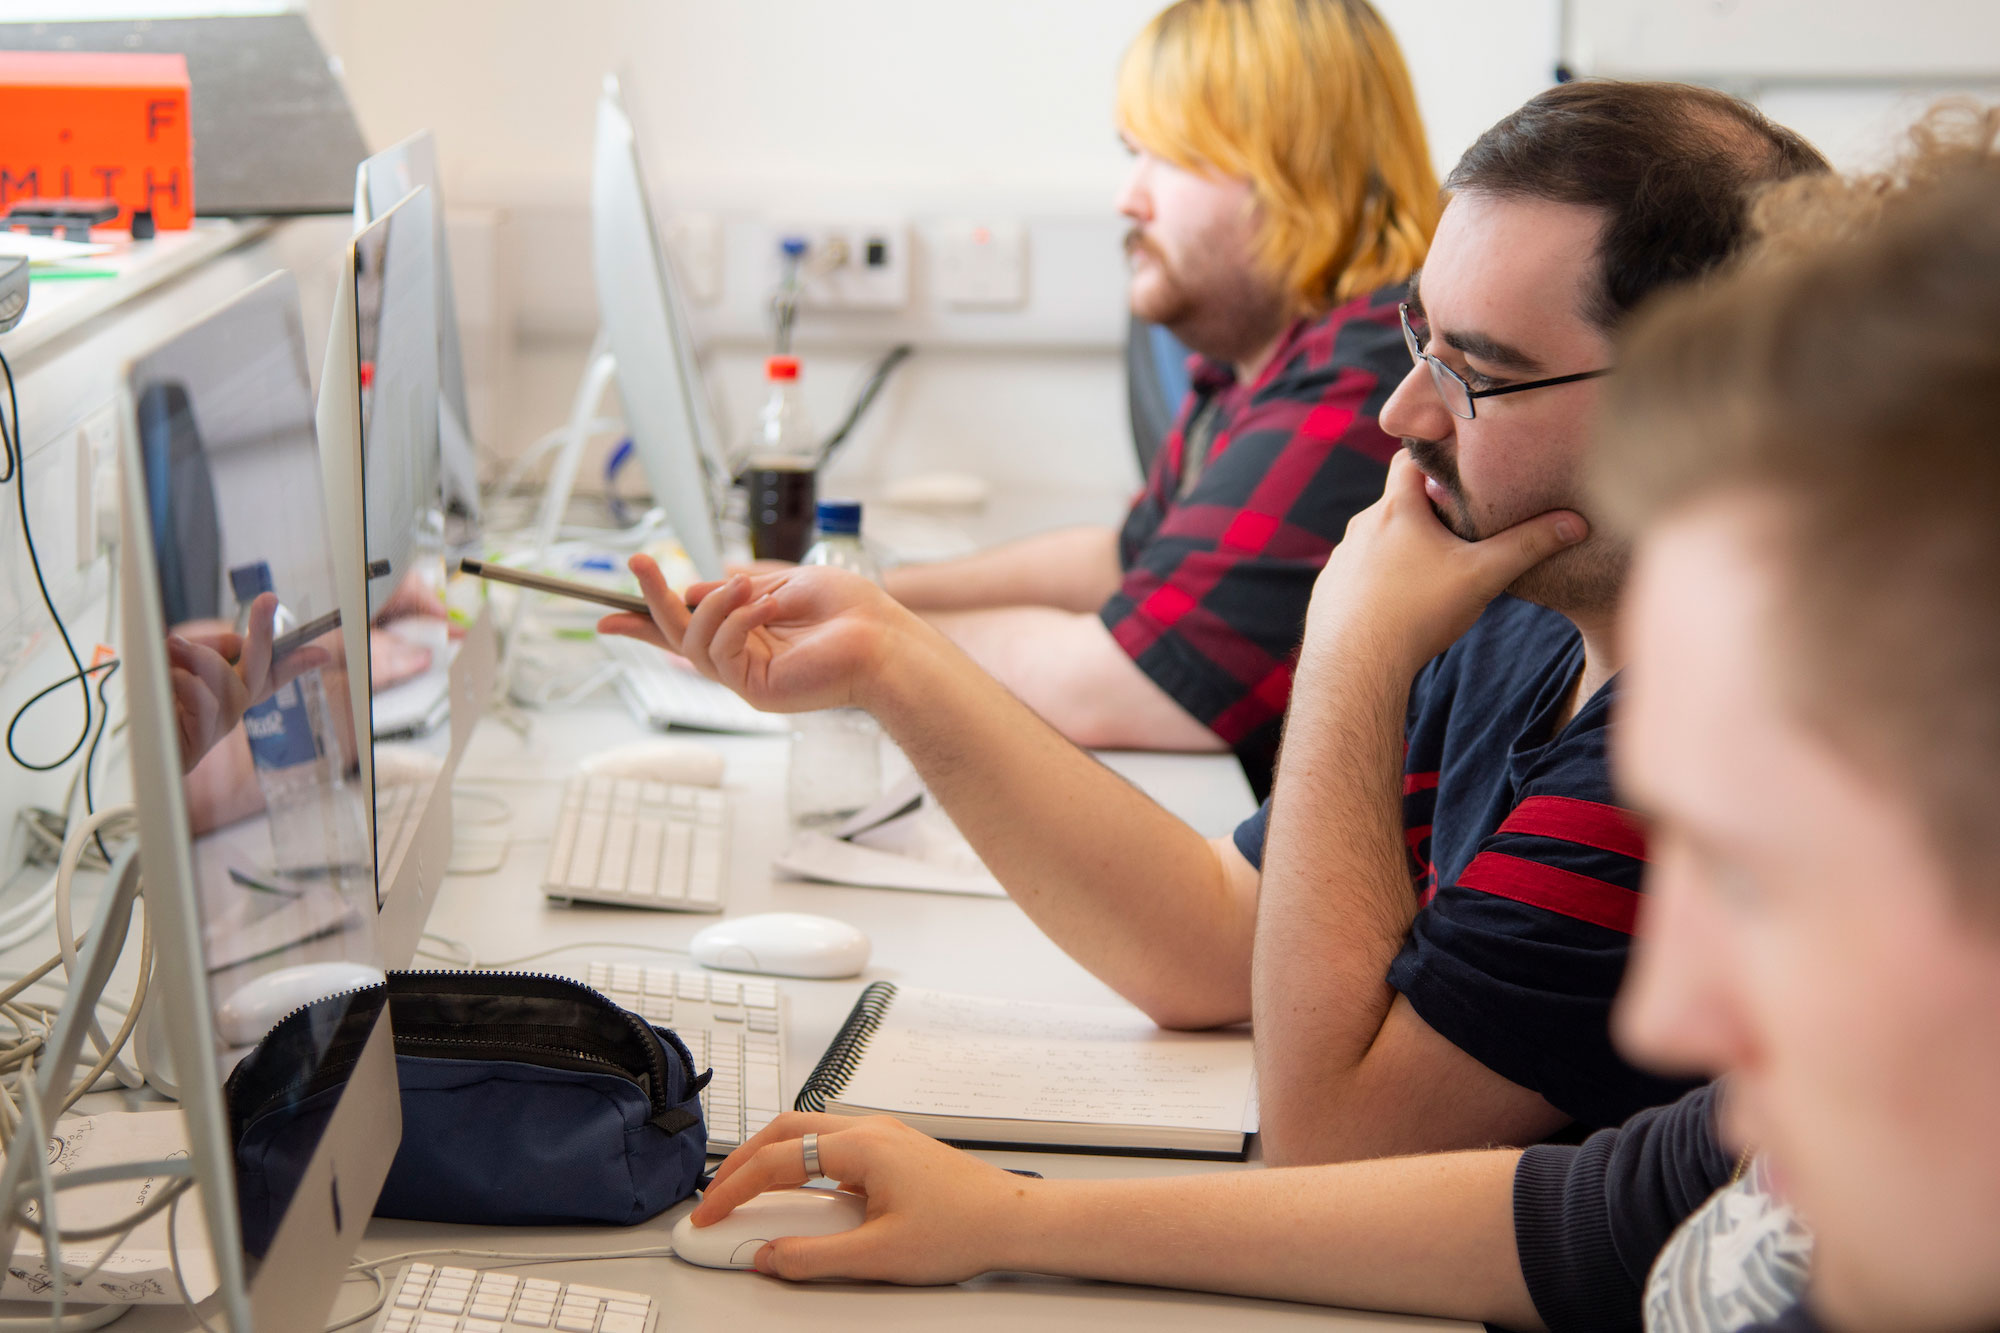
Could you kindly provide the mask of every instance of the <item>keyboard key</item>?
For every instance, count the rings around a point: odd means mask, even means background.
[[[563,882],[571,889],[588,889],[594,887],[597,867],[606,831],[605,815],[586,811],[578,821],[574,853]]]
[[[553,1307],[517,1307],[513,1316],[513,1323],[539,1328],[547,1328],[553,1322]]]
[[[644,1333],[645,1325],[645,1313],[614,1312],[607,1310],[600,1321],[598,1333]]]
[[[491,1319],[483,1317],[469,1316],[464,1320],[461,1326],[463,1333],[505,1333],[504,1325],[501,1321],[504,1317],[504,1310],[500,1317]]]
[[[635,829],[629,880],[632,892],[639,893],[653,893],[659,881],[659,871],[666,829],[658,823],[641,823]]]
[[[665,897],[684,897],[688,871],[689,853],[692,840],[692,830],[683,823],[670,823],[666,827],[656,892]]]
[[[632,842],[637,829],[633,824],[615,823],[607,829],[603,853],[596,880],[596,887],[601,891],[617,893],[626,889],[628,867],[631,859]]]
[[[751,1110],[766,1110],[774,1113],[780,1109],[780,1097],[778,1072],[773,1068],[760,1065],[752,1065],[744,1070],[745,1106]]]

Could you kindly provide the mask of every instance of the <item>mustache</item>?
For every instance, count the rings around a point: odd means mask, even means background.
[[[1401,441],[1418,467],[1444,490],[1453,502],[1449,512],[1435,505],[1440,519],[1455,534],[1467,540],[1477,540],[1479,535],[1475,529],[1456,465],[1455,457],[1438,441],[1405,437]]]
[[[1123,252],[1128,258],[1134,254],[1143,251],[1164,265],[1165,257],[1161,250],[1146,236],[1142,228],[1133,227],[1125,235],[1122,242]]]

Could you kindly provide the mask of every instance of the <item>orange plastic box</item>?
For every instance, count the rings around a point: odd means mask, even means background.
[[[134,210],[150,209],[159,229],[187,229],[194,214],[190,88],[184,56],[177,54],[0,51],[0,207],[31,198],[115,198],[122,211],[107,227],[128,229]]]

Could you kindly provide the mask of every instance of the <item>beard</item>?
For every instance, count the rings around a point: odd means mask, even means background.
[[[1593,532],[1582,543],[1565,549],[1529,568],[1504,590],[1508,594],[1565,614],[1595,614],[1615,608],[1632,555],[1628,544]],[[1446,493],[1448,504],[1430,503],[1439,520],[1451,533],[1468,542],[1481,541],[1515,523],[1554,508],[1579,508],[1562,497],[1553,497],[1508,523],[1500,523],[1487,530],[1474,517],[1457,468],[1455,456],[1438,441],[1404,438],[1402,442],[1419,468]]]
[[[1140,227],[1127,232],[1122,247],[1128,259],[1143,253],[1151,265],[1143,285],[1135,273],[1129,296],[1131,313],[1138,318],[1164,327],[1192,351],[1216,361],[1235,364],[1266,348],[1285,326],[1291,310],[1282,291],[1258,278],[1247,262],[1233,266],[1210,255],[1180,263],[1166,254]]]

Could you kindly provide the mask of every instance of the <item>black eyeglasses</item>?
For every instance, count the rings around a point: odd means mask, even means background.
[[[1427,365],[1438,393],[1450,412],[1459,419],[1472,420],[1476,417],[1475,400],[1586,380],[1610,374],[1612,368],[1607,368],[1526,382],[1478,391],[1472,390],[1455,370],[1436,356],[1427,352],[1411,324],[1408,302],[1399,305],[1402,333],[1413,364]]]

